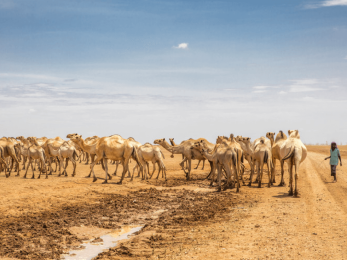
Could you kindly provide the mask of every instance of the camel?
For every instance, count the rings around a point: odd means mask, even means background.
[[[43,144],[39,145],[40,142],[36,141],[38,140],[34,138],[32,139],[35,144],[43,148],[45,152],[45,154],[47,158],[49,170],[50,171],[49,175],[51,175],[53,171],[52,164],[52,159],[54,158],[58,158],[56,153],[54,153],[52,149],[49,149],[48,147],[49,145],[54,148],[55,151],[56,150],[66,141],[59,137],[55,137],[57,138],[47,139],[46,140]],[[61,172],[61,165],[59,162],[59,172]]]
[[[20,171],[19,162],[16,155],[15,146],[13,142],[7,140],[7,138],[1,138],[0,141],[0,147],[2,147],[4,152],[3,155],[5,159],[8,157],[12,159],[12,162],[11,167],[8,171],[8,175],[6,172],[7,169],[5,167],[5,173],[6,177],[9,177],[13,168],[14,162],[16,162],[17,175],[15,176],[19,176]],[[1,167],[2,163],[0,166]],[[1,168],[0,170],[1,172]]]
[[[284,165],[280,155],[280,148],[283,143],[287,138],[287,136],[282,132],[284,131],[279,131],[278,135],[277,133],[275,140],[274,137],[275,133],[268,132],[266,136],[266,137],[270,139],[272,146],[272,158],[273,164],[272,173],[273,183],[275,183],[275,174],[276,160],[279,160],[281,168],[281,180],[278,186],[283,186],[285,185],[284,178],[284,171],[283,167]]]
[[[253,141],[253,144],[254,150],[260,142],[262,140],[264,140],[264,142],[270,149],[272,148],[272,144],[271,141],[267,139],[263,136],[259,138],[258,138]]]
[[[154,174],[155,170],[155,164],[157,163],[159,167],[158,175],[157,175],[156,179],[158,179],[161,170],[163,179],[165,174],[165,180],[166,178],[166,169],[163,160],[165,158],[163,154],[158,146],[154,146],[150,143],[146,143],[138,148],[137,150],[140,163],[141,163],[140,167],[142,168],[143,175],[142,179],[149,179],[147,178],[146,165],[149,172],[148,164],[147,162],[151,161],[153,165],[153,171],[150,177],[151,179]],[[133,180],[134,172],[133,173],[131,180]]]
[[[157,139],[153,142],[160,145],[173,154],[180,154],[184,155],[184,158],[180,164],[182,168],[186,175],[186,179],[190,181],[191,165],[191,160],[201,160],[205,158],[206,157],[203,157],[201,153],[195,149],[192,149],[193,146],[195,142],[204,141],[208,147],[211,152],[214,149],[215,145],[209,142],[205,139],[204,138],[200,138],[195,140],[191,139],[184,142],[177,146],[170,146],[165,139],[165,138],[161,139]],[[184,164],[187,160],[188,164],[188,170],[187,173],[184,167]],[[211,168],[212,170],[212,162],[210,162]]]
[[[22,136],[19,136],[15,138],[19,140],[22,142],[21,150],[21,154],[23,158],[23,166],[22,170],[25,170],[25,164],[27,160],[28,149],[31,144],[30,143],[27,139]]]
[[[0,148],[0,173],[1,171],[1,165],[4,165],[5,167],[4,166],[6,178],[8,178],[9,177],[6,172],[7,167],[7,163],[4,155],[4,149],[1,145]]]
[[[241,172],[241,167],[244,165],[242,164],[243,158],[243,152],[241,146],[236,140],[233,134],[232,135],[231,133],[229,138],[224,136],[218,136],[216,142],[218,144],[223,142],[223,141],[227,142],[229,146],[233,148],[236,153],[237,157],[237,162],[236,164],[238,176],[240,174],[243,185],[245,185],[244,179],[243,176],[243,172]]]
[[[58,153],[58,157],[64,169],[62,174],[66,176],[68,176],[67,173],[66,169],[68,165],[68,160],[70,160],[72,162],[73,166],[73,170],[72,177],[76,176],[75,175],[76,169],[76,162],[75,158],[77,157],[78,159],[78,155],[75,147],[71,141],[66,141],[57,149],[56,149],[49,144],[49,148],[50,152],[54,151],[54,152]],[[64,167],[63,160],[66,159],[66,163]],[[58,176],[61,176],[60,170]]]
[[[226,183],[224,189],[230,186],[231,176],[232,175],[231,168],[233,169],[234,175],[234,182],[237,181],[236,188],[236,192],[239,192],[240,187],[237,168],[236,164],[237,162],[237,155],[234,149],[234,147],[230,147],[230,143],[226,140],[222,140],[219,144],[216,145],[215,149],[211,155],[205,147],[204,142],[196,142],[194,146],[193,145],[193,150],[197,150],[202,153],[205,158],[213,163],[214,166],[217,167],[218,173],[218,191],[221,191],[221,180],[222,170],[224,169],[226,173]],[[212,172],[212,181],[210,185],[212,185],[213,179],[214,181],[214,177],[215,169]]]
[[[41,162],[40,173],[38,177],[39,180],[42,172],[46,172],[46,180],[48,177],[45,162],[45,158],[46,158],[44,150],[42,147],[34,145],[33,145],[28,148],[28,162],[26,171],[23,177],[25,179],[29,168],[29,165],[31,165],[32,173],[32,179],[34,179],[35,178],[34,173],[34,169],[32,164],[32,160],[40,160]]]
[[[80,148],[85,152],[91,156],[91,164],[92,162],[92,165],[95,160],[97,141],[101,139],[95,139],[89,142],[85,142],[87,141],[83,140],[82,135],[75,134],[74,134],[67,135],[68,139],[69,137],[71,141],[79,145]],[[90,177],[92,172],[91,170],[89,174],[87,177]],[[85,163],[88,164],[88,163],[89,162]]]
[[[264,139],[261,139],[254,150],[252,157],[253,163],[253,165],[257,164],[258,180],[258,188],[260,188],[262,183],[262,181],[264,162],[267,166],[268,170],[268,179],[269,177],[268,187],[271,187],[272,182],[271,173],[271,169],[273,168],[272,163],[272,157],[271,148],[269,148]],[[253,175],[254,171],[251,171],[249,186],[251,186],[252,178],[253,180]]]
[[[107,183],[107,176],[111,181],[111,177],[108,173],[108,168],[107,161],[108,159],[112,160],[121,161],[123,165],[123,170],[121,180],[117,183],[121,185],[125,175],[128,170],[128,166],[130,158],[133,158],[140,166],[141,164],[138,157],[137,150],[133,142],[127,139],[123,139],[122,137],[118,136],[112,136],[110,137],[104,137],[100,138],[96,144],[96,151],[97,159],[92,163],[91,168],[93,175],[93,183],[97,180],[94,173],[94,165],[99,161],[103,160],[105,173],[105,181],[102,183]]]
[[[169,138],[169,140],[172,146],[176,146],[178,145],[174,142],[174,138]],[[201,170],[204,170],[205,160],[204,158],[202,161],[203,161],[203,165]],[[200,165],[201,159],[200,161],[199,159],[197,166],[193,169],[198,169],[199,163]],[[193,140],[191,137],[189,140],[182,141],[180,144],[181,144],[186,141]],[[184,160],[184,156],[182,153],[182,160]],[[187,167],[187,160],[186,162],[186,169]]]
[[[250,166],[251,169],[253,169],[252,157],[253,153],[253,149],[245,144],[243,141],[244,137],[246,140],[247,138],[248,137],[237,136],[235,139],[238,144],[240,145],[243,152],[244,157],[248,162]],[[247,139],[249,140],[251,139],[249,138]]]
[[[292,196],[298,196],[298,182],[297,184],[299,173],[299,168],[301,163],[306,159],[307,155],[307,150],[305,146],[300,139],[300,135],[298,130],[288,130],[289,138],[283,141],[282,145],[280,147],[280,153],[281,161],[287,163],[289,175],[289,188],[290,186],[289,195]],[[295,181],[295,187],[293,190],[293,166],[295,167],[295,171],[294,175]]]

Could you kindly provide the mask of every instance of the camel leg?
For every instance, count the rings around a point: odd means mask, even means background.
[[[116,168],[114,173],[113,174],[115,177],[117,174],[118,166],[120,163],[120,161],[116,161]]]
[[[36,178],[34,176],[34,167],[32,161],[31,162],[32,175],[31,179],[32,179]]]
[[[291,162],[290,163],[291,159],[289,159],[289,163],[286,164],[288,164],[289,176],[289,188],[290,186],[289,192],[289,196],[293,196],[293,166]]]
[[[29,158],[28,161],[26,171],[23,177],[24,178],[26,178],[27,173],[30,165],[31,163],[31,158]]]
[[[275,170],[276,160],[273,156],[272,160],[273,164],[273,168],[271,169],[272,183],[276,183],[275,178]]]
[[[210,186],[212,187],[213,185],[214,180],[215,182],[215,176],[216,168],[217,168],[214,162],[213,164],[212,162],[211,167],[211,171],[210,175],[212,175],[211,178]]]
[[[161,171],[162,171],[162,179],[163,177],[163,168],[159,166],[158,174],[156,178],[157,179],[158,179]],[[154,172],[153,171],[153,173],[154,173]],[[152,179],[152,176],[151,177]]]
[[[123,161],[123,170],[122,174],[121,179],[118,183],[118,184],[122,184],[123,181],[126,173],[127,173],[128,169],[129,159],[130,158],[126,159]]]
[[[217,186],[219,187],[217,189],[220,193],[221,189],[221,176],[222,172],[221,169],[221,165],[218,164],[217,167],[217,172],[218,170],[217,177],[218,182]]]
[[[97,160],[92,163],[90,167],[90,173],[88,177],[90,177],[91,173],[93,173],[93,182],[97,181],[97,178],[95,177],[94,168],[95,165],[98,160],[101,160],[101,158],[99,159],[98,157]]]
[[[251,165],[250,163],[251,169],[251,170],[249,182],[248,186],[251,186],[252,185],[252,181],[254,172],[255,165],[255,161],[252,161]]]
[[[201,160],[199,160],[197,166],[193,169],[198,169],[199,163],[200,165]]]
[[[103,161],[105,169],[105,179],[103,183],[101,184],[106,184],[107,182],[107,177],[111,175],[108,174],[108,168],[107,159],[105,158],[103,158]]]
[[[204,170],[205,160],[203,160],[203,163],[202,170]]]
[[[260,166],[259,177],[258,184],[258,188],[261,188],[263,173],[263,169],[264,167],[263,158],[261,163],[260,161]]]
[[[272,180],[271,171],[272,170],[271,166],[271,162],[268,160],[267,164],[268,172],[269,181],[268,186],[270,188],[272,184]]]
[[[279,185],[277,186],[284,186],[285,185],[284,178],[284,163],[281,159],[280,161],[281,169],[281,181]]]
[[[190,180],[191,166],[191,159],[189,159],[188,162],[188,173],[186,175],[187,180]]]
[[[179,165],[183,168],[181,169],[185,171],[184,164],[187,160],[188,162],[188,158],[184,158]]]
[[[65,174],[66,178],[68,176],[67,172],[67,168],[69,160],[69,158],[66,158],[66,161],[64,169],[63,174]]]
[[[296,197],[298,196],[298,181],[297,183],[299,175],[298,173],[299,167],[299,161],[296,161],[294,165],[295,167],[295,173],[294,175],[295,187],[293,195]]]
[[[138,172],[138,176],[140,174],[139,169],[137,163],[133,168],[132,180],[134,175],[136,168]]]
[[[156,168],[155,164],[157,163],[153,163],[153,170],[151,176],[152,177],[156,169]],[[160,169],[159,167],[159,171],[160,173]],[[149,171],[148,172],[149,174]],[[147,177],[147,179],[148,179],[148,178]]]
[[[88,165],[89,163],[89,153],[86,153],[86,160],[87,160],[85,164]],[[90,176],[89,175],[89,177],[90,177]]]

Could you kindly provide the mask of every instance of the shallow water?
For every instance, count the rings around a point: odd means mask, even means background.
[[[73,250],[66,254],[62,255],[61,259],[70,260],[88,260],[93,258],[104,251],[104,250],[108,249],[117,245],[117,241],[125,239],[129,236],[138,231],[141,230],[142,226],[134,227],[135,226],[129,227],[124,227],[119,231],[114,230],[109,233],[99,237],[104,241],[95,243],[91,241],[94,240],[87,241],[81,245],[85,247],[85,248],[77,250]]]

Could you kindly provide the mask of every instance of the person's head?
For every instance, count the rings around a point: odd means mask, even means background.
[[[332,142],[331,145],[331,149],[334,150],[338,147],[337,146],[336,142]]]

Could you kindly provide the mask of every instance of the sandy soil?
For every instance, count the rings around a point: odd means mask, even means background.
[[[76,177],[59,177],[55,174],[47,179],[25,179],[12,176],[7,180],[2,172],[0,178],[0,259],[58,259],[61,254],[79,246],[83,239],[97,238],[101,234],[103,229],[118,229],[124,225],[144,225],[144,228],[129,240],[124,240],[115,247],[100,255],[96,259],[274,259],[347,259],[346,239],[347,235],[347,202],[345,198],[347,187],[346,165],[337,169],[338,183],[332,183],[328,162],[322,159],[330,154],[328,146],[310,146],[308,157],[300,168],[300,198],[287,197],[288,187],[266,187],[260,188],[243,186],[240,193],[235,193],[234,189],[219,193],[204,178],[210,170],[207,164],[204,170],[192,170],[193,181],[186,182],[183,173],[178,166],[181,157],[170,158],[169,154],[165,151],[168,180],[155,180],[143,181],[137,178],[132,182],[127,178],[122,186],[114,184],[119,180],[119,176],[113,178],[109,184],[101,184],[104,175],[101,166],[97,166],[96,173],[100,179],[93,184],[91,178],[85,178],[89,171],[89,165],[78,164]],[[339,147],[343,155],[346,147]],[[279,182],[279,170],[275,176]],[[288,184],[288,173],[284,176]],[[116,167],[111,165],[111,172]],[[71,168],[67,171],[71,174]]]

